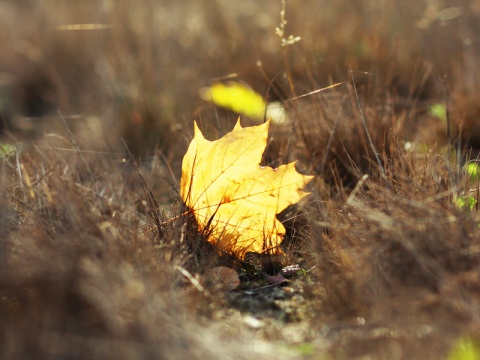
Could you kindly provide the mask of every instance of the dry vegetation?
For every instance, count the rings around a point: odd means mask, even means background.
[[[479,144],[480,8],[479,0],[433,0],[428,2],[364,0],[354,1],[287,0],[285,35],[302,36],[300,42],[283,48],[274,28],[280,24],[281,1],[61,0],[5,0],[0,3],[0,121],[2,151],[0,161],[0,359],[401,359],[426,358],[447,359],[450,349],[462,338],[480,339],[479,209],[460,209],[453,199],[466,193],[478,198],[478,184],[471,184],[461,168],[468,159],[476,159]],[[286,260],[254,256],[245,263],[217,255],[196,232],[194,220],[186,216],[178,195],[181,160],[191,138],[193,119],[198,119],[208,138],[216,138],[230,130],[238,115],[202,102],[197,94],[201,87],[230,76],[245,82],[269,99],[283,101],[293,124],[274,126],[264,162],[275,165],[299,159],[299,171],[315,175],[308,201],[281,214],[287,229]],[[265,278],[294,263],[307,270],[286,283],[270,285]],[[227,277],[212,278],[212,269],[220,265],[235,269],[242,282],[232,291]],[[447,123],[428,113],[433,104],[449,105]],[[295,97],[340,81],[342,86],[299,99]],[[88,30],[76,30],[64,26],[83,23],[107,25]]]

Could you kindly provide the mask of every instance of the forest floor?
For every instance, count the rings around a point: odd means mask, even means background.
[[[480,272],[479,153],[480,7],[477,0],[458,0],[447,6],[441,1],[430,1],[428,6],[409,1],[388,4],[375,0],[326,4],[318,0],[287,0],[284,14],[281,1],[159,1],[7,1],[0,3],[0,287],[0,359],[469,359],[480,358]],[[220,253],[208,243],[179,194],[183,157],[192,138],[195,119],[208,140],[216,140],[231,131],[240,114],[242,126],[257,125],[265,121],[203,101],[199,93],[206,87],[231,81],[251,87],[267,101],[282,104],[289,121],[272,123],[262,164],[274,167],[296,160],[299,173],[315,176],[306,189],[310,195],[278,216],[286,228],[282,255],[251,254],[243,260]]]

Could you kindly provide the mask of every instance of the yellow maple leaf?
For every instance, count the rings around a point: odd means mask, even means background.
[[[275,216],[288,206],[297,202],[309,194],[301,189],[314,177],[297,174],[294,162],[274,168],[259,166],[267,143],[269,122],[257,126],[242,128],[239,120],[233,130],[217,141],[206,140],[195,122],[194,127],[194,137],[183,159],[180,192],[182,199],[195,216],[201,233],[206,234],[208,241],[222,251],[233,254],[242,259],[247,252],[278,254],[282,252],[279,247],[286,229]]]

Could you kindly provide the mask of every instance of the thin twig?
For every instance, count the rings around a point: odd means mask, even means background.
[[[373,142],[369,133],[364,113],[359,99],[355,81],[352,68],[349,65],[349,70],[351,77],[352,83],[354,90],[356,100],[360,113],[365,132],[366,132],[367,138],[368,140],[377,162],[381,173],[381,175],[384,179],[387,185],[389,184],[388,180],[386,177],[384,169],[378,154],[376,150]]]
[[[294,100],[298,100],[298,99],[313,95],[317,94],[324,91],[331,89],[346,83],[347,82],[339,82],[322,88],[311,91],[307,93],[290,98],[282,102],[285,103],[290,102]]]
[[[162,173],[164,179],[175,191],[177,195],[178,196],[179,196],[179,192],[175,185],[173,184],[178,184],[179,182],[175,175],[173,170],[168,160],[164,154],[162,153],[164,152],[160,152],[160,156],[164,162],[170,174],[171,178],[173,181],[172,183],[167,180],[166,176]]]
[[[88,173],[90,177],[92,177],[92,173],[90,168],[82,152],[78,146],[72,133],[64,117],[60,111],[59,109],[58,114],[59,116],[62,120],[64,127],[72,145],[79,157],[82,162],[87,170]]]
[[[368,175],[366,173],[359,181],[347,199],[346,202],[347,205],[351,205],[354,202],[356,194],[357,194],[360,189],[363,185],[366,180],[368,179]]]
[[[19,178],[21,186],[23,187],[25,186],[23,181],[23,177],[21,169],[20,156],[20,152],[18,151],[17,150],[15,156],[16,164],[16,168]]]
[[[335,121],[332,129],[326,146],[324,152],[321,162],[320,171],[320,173],[323,173],[327,160],[328,156],[336,131],[340,118],[340,113],[339,113]],[[343,101],[342,99],[342,105],[345,100],[345,97]]]
[[[98,151],[93,150],[77,149],[73,149],[60,147],[56,147],[48,145],[41,145],[35,144],[34,147],[37,148],[49,149],[52,150],[70,152],[77,152],[94,154],[107,155],[120,155],[125,156],[126,154],[122,152],[118,152]],[[18,145],[26,146],[30,146],[33,144],[22,142],[17,142]],[[64,138],[57,135],[55,136],[62,139]],[[11,150],[14,151],[16,150]]]
[[[187,270],[182,267],[178,266],[175,266],[175,269],[181,273],[184,277],[188,279],[191,283],[199,292],[206,293],[206,291],[205,289],[195,277],[190,274]]]

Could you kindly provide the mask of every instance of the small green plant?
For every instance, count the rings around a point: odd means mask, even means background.
[[[447,110],[445,105],[440,103],[436,103],[432,105],[431,105],[429,109],[429,114],[433,117],[437,118],[442,121],[446,122],[447,118]]]
[[[7,158],[15,152],[16,148],[13,144],[0,142],[0,158],[4,158],[3,157]]]
[[[474,210],[477,203],[476,199],[471,195],[467,195],[465,196],[455,196],[454,198],[454,202],[457,207],[458,208],[462,210],[469,211],[470,211]]]
[[[472,183],[474,183],[480,180],[480,165],[476,162],[470,162],[464,166],[464,172],[469,176],[471,184]]]

